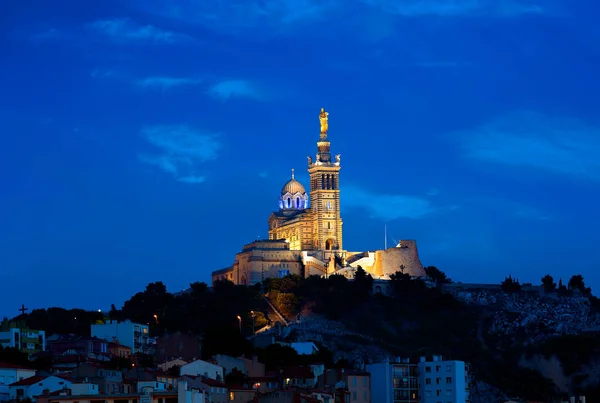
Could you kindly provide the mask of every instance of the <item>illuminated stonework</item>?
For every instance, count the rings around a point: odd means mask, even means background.
[[[395,247],[384,250],[361,252],[350,252],[343,249],[342,222],[340,211],[340,184],[339,179],[341,157],[339,154],[332,158],[328,136],[328,113],[322,108],[319,117],[321,129],[315,160],[308,156],[308,171],[310,178],[310,190],[308,196],[303,185],[295,179],[293,169],[290,180],[285,183],[279,195],[278,204],[279,209],[271,214],[268,220],[269,230],[269,241],[259,241],[246,245],[242,251],[236,255],[235,263],[229,268],[213,272],[213,281],[226,279],[238,284],[252,285],[270,277],[280,277],[289,274],[297,274],[301,276],[339,274],[351,277],[359,265],[375,278],[387,278],[402,267],[406,274],[417,277],[425,274],[419,259],[415,241],[402,241]]]

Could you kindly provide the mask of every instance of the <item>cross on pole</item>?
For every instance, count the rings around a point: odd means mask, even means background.
[[[23,303],[20,309],[19,307],[19,310],[23,316],[26,312],[27,310],[28,312],[28,307],[27,309]]]

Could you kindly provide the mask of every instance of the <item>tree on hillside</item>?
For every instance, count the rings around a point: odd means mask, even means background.
[[[545,292],[552,292],[556,290],[557,286],[553,278],[550,274],[548,274],[543,277],[542,276],[541,282]]]
[[[518,280],[518,279],[513,278],[512,275],[507,276],[503,282],[502,280],[501,286],[503,291],[508,293],[512,293],[519,292],[521,289],[521,285]]]
[[[589,296],[591,293],[591,288],[585,286],[584,279],[582,275],[580,274],[576,274],[578,275],[573,275],[570,279],[568,283],[568,289],[571,290],[578,290],[582,293],[581,294],[585,296]]]
[[[356,296],[362,300],[367,299],[371,295],[373,287],[373,279],[371,275],[367,273],[361,266],[358,266],[354,276],[354,281],[353,285],[355,289]]]
[[[424,269],[427,276],[428,277],[433,281],[439,284],[452,283],[452,279],[448,278],[446,274],[435,266],[429,266]]]
[[[422,292],[422,290],[426,289],[426,286],[424,282],[418,279],[412,279],[408,273],[404,273],[404,266],[400,266],[400,270],[395,273],[390,275],[390,279],[393,291],[396,296],[404,296]]]
[[[557,292],[558,294],[563,296],[568,294],[569,292],[569,291],[565,285],[563,283],[562,278],[560,278],[559,281],[557,289]]]

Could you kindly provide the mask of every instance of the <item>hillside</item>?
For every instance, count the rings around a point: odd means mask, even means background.
[[[316,341],[336,352],[336,358],[343,358],[356,363],[374,362],[388,355],[414,356],[428,354],[441,354],[446,357],[470,362],[482,389],[497,387],[509,395],[538,400],[545,400],[552,396],[585,391],[589,398],[595,397],[599,378],[600,355],[596,350],[596,331],[600,326],[600,320],[587,297],[559,297],[555,294],[545,295],[524,292],[506,293],[499,288],[492,291],[460,291],[460,286],[448,289],[426,287],[422,282],[408,278],[399,273],[392,282],[395,296],[369,295],[367,291],[369,282],[367,278],[350,282],[341,276],[332,276],[328,279],[312,278],[307,279],[293,278],[268,280],[265,287],[276,296],[274,303],[291,317],[302,312],[302,319],[285,329],[283,335],[291,339]]]

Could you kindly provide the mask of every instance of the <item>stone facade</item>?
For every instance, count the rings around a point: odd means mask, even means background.
[[[317,146],[316,160],[308,156],[308,170],[310,178],[310,198],[302,184],[296,180],[293,169],[291,179],[284,184],[278,199],[279,209],[271,214],[268,220],[269,240],[259,240],[247,245],[238,253],[232,266],[212,273],[213,283],[218,280],[229,280],[236,284],[253,285],[272,277],[282,277],[292,274],[303,276],[340,274],[351,278],[359,266],[377,279],[389,279],[390,275],[402,269],[413,277],[426,276],[419,259],[416,240],[402,240],[397,246],[383,250],[360,252],[351,252],[343,249],[342,221],[340,211],[340,154],[332,160],[327,132],[322,131]]]

